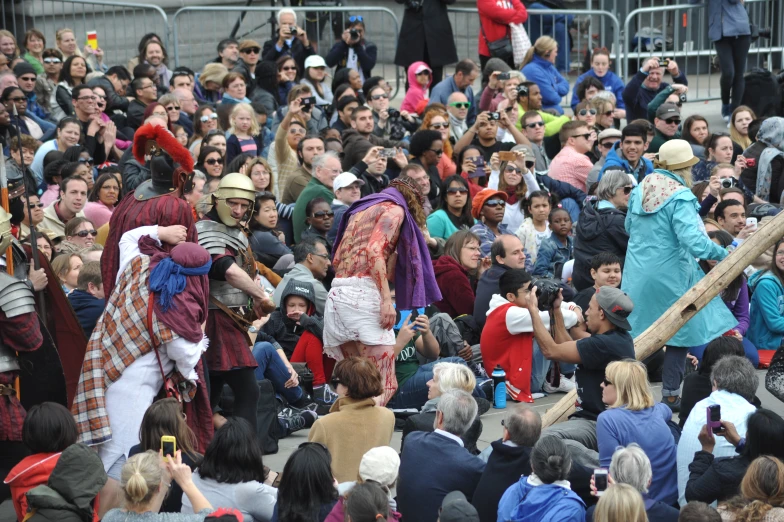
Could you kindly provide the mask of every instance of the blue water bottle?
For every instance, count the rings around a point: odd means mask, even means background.
[[[494,408],[500,409],[504,409],[506,406],[507,393],[506,395],[505,373],[501,366],[498,364],[492,373],[494,396]]]

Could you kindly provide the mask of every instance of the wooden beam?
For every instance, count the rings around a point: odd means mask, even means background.
[[[784,236],[784,211],[762,226],[752,236],[747,239],[733,252],[713,268],[710,272],[679,299],[658,319],[634,340],[636,356],[638,360],[643,360],[662,348],[678,331],[686,323],[722,291],[750,265],[757,258]],[[548,410],[543,417],[543,425],[548,426],[566,420],[574,411],[577,398],[576,390],[564,395],[561,400]]]

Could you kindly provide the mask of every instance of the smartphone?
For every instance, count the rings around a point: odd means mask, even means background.
[[[301,99],[301,107],[305,108],[309,108],[316,104],[316,98],[312,96],[310,97],[305,97]]]
[[[511,74],[508,72],[503,72],[498,75],[498,80],[508,80],[511,78]]]
[[[594,480],[595,486],[597,490],[596,496],[598,497],[602,496],[607,489],[608,485],[608,470],[599,468],[594,469]]]
[[[384,148],[378,153],[379,158],[392,158],[396,156],[397,152],[395,148]]]
[[[751,168],[756,167],[756,159],[754,158],[747,158],[746,161],[746,166],[747,168]]]
[[[756,229],[757,227],[758,221],[757,223],[757,218],[751,217],[750,217],[746,219],[746,226],[748,227],[752,227]]]
[[[719,433],[723,429],[721,423],[721,409],[720,405],[714,405],[707,407],[707,424],[709,429],[715,434]]]
[[[485,164],[484,158],[480,156],[474,161],[475,167],[475,171],[468,174],[469,178],[477,178],[486,176]]]
[[[517,160],[517,156],[514,152],[508,151],[499,151],[498,154],[500,160],[503,161],[511,161],[513,162]]]
[[[400,319],[398,323],[394,327],[395,330],[400,330],[408,317],[412,314],[413,310],[400,310]],[[416,308],[417,315],[426,313],[424,308]],[[416,317],[415,315],[412,322]]]
[[[87,31],[86,35],[87,37],[87,44],[95,51],[98,47],[98,43],[97,32],[95,31]]]
[[[173,436],[169,436],[165,435],[161,437],[161,449],[164,456],[174,456],[176,452],[176,438]]]

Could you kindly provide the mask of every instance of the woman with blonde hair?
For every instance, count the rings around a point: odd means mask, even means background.
[[[8,60],[10,64],[14,60],[20,56],[21,52],[15,37],[10,31],[4,30],[0,30],[0,51]]]
[[[771,522],[784,520],[784,463],[777,458],[770,456],[761,456],[754,460],[749,467],[742,481],[739,496],[732,499],[718,509],[723,521],[740,522]]]
[[[163,458],[160,454],[150,450],[130,457],[123,466],[121,474],[121,486],[124,497],[124,505],[122,509],[116,508],[107,512],[103,518],[103,522],[201,522],[213,511],[213,507],[193,483],[191,468],[182,462],[181,453],[178,449],[175,455]],[[178,484],[193,507],[194,514],[158,513],[162,503],[169,491],[172,480]]]
[[[443,144],[443,153],[440,157],[437,167],[441,180],[445,180],[448,177],[456,174],[457,167],[454,161],[452,144],[449,140],[450,126],[449,116],[444,107],[436,107],[430,106],[425,110],[421,126],[418,130],[435,130],[441,133]]]
[[[62,52],[64,61],[73,56],[84,57],[91,70],[104,72],[109,69],[103,62],[104,54],[100,48],[94,50],[85,44],[85,52],[87,56],[78,48],[74,30],[69,28],[61,28],[56,31],[56,46]]]
[[[599,501],[593,514],[593,518],[594,522],[648,522],[648,518],[645,510],[645,505],[642,496],[632,485],[618,483],[610,486],[603,494]]]
[[[561,99],[568,94],[570,87],[569,81],[560,74],[555,66],[555,61],[558,54],[558,45],[555,39],[548,36],[541,36],[527,52],[523,64],[522,73],[528,81],[536,83],[540,88],[542,99],[542,110],[554,109],[559,115],[564,113],[561,107]]]
[[[200,103],[208,103],[219,104],[222,98],[222,82],[229,73],[228,69],[223,65],[219,63],[209,63],[205,65],[197,79],[195,86],[194,92]]]
[[[602,400],[608,408],[597,417],[596,434],[598,444],[600,465],[609,468],[615,449],[619,446],[626,446],[633,442],[639,444],[651,460],[654,479],[649,489],[650,498],[669,504],[677,502],[676,456],[677,446],[667,423],[672,417],[672,412],[667,406],[654,400],[644,364],[635,360],[628,359],[609,363],[605,372],[605,377],[600,386],[602,390]]]
[[[739,146],[740,153],[749,147],[753,143],[748,134],[748,128],[750,123],[758,117],[749,106],[741,105],[735,109],[732,113],[730,121],[730,135],[733,142]]]

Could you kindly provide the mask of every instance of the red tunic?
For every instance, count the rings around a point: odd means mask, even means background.
[[[187,241],[197,243],[198,239],[190,204],[176,195],[166,195],[144,201],[134,200],[135,191],[125,196],[113,212],[109,225],[109,231],[101,261],[101,271],[105,294],[108,299],[114,287],[119,267],[119,242],[124,233],[139,227],[157,225],[161,226],[182,225],[187,228]],[[169,251],[174,245],[163,244],[163,248]]]
[[[37,314],[33,312],[19,315],[9,319],[4,312],[0,309],[0,341],[7,347],[18,352],[34,351],[42,346],[43,338],[40,329]],[[2,395],[0,399],[0,441],[22,441],[22,428],[26,412],[19,401],[16,395]],[[0,384],[13,386],[18,373],[17,371],[0,373]]]
[[[506,372],[507,392],[513,400],[530,403],[534,402],[530,391],[533,345],[533,333],[525,333],[513,334],[509,332],[506,322],[507,310],[514,305],[510,303],[498,307],[488,315],[480,340],[483,363],[489,376],[496,366],[500,365]]]

